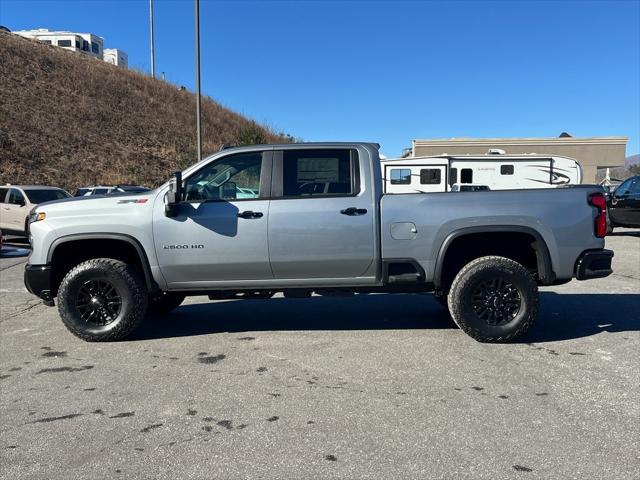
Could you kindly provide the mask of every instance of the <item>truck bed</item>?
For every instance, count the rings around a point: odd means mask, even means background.
[[[576,260],[585,249],[604,248],[604,239],[595,237],[593,227],[596,210],[588,207],[588,195],[601,191],[600,187],[593,185],[579,185],[565,188],[422,194],[396,194],[384,195],[381,199],[381,233],[382,255],[383,259],[402,258],[415,258],[424,270],[427,282],[433,278],[439,252],[450,236],[472,231],[486,232],[499,227],[499,231],[536,231],[547,245],[555,275],[559,279],[569,278],[573,276]],[[410,235],[411,224],[415,225],[415,239],[402,239],[402,229],[406,228]]]

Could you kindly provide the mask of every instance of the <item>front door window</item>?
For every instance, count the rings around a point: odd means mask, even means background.
[[[251,152],[253,153],[240,154],[229,157],[209,165],[187,179],[185,185],[185,200],[192,202],[206,201],[256,199],[260,197],[260,185],[262,158],[262,152]]]

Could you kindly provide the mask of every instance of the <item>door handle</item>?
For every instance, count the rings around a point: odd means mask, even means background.
[[[248,219],[259,218],[263,217],[263,212],[245,211],[243,212],[239,212],[236,217]]]
[[[367,209],[361,209],[354,207],[349,207],[349,208],[341,210],[340,213],[345,215],[352,216],[358,216],[363,215],[367,213]]]

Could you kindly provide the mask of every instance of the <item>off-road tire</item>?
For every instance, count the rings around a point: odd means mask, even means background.
[[[510,341],[524,334],[532,325],[537,315],[539,301],[537,284],[532,275],[520,264],[508,258],[496,256],[487,256],[473,260],[462,268],[456,276],[449,291],[448,300],[449,311],[453,319],[460,329],[479,342],[501,343]],[[499,278],[516,288],[520,298],[520,306],[513,319],[502,325],[492,325],[481,319],[474,309],[473,304],[473,293],[482,282],[494,278]]]
[[[147,294],[145,286],[137,273],[127,264],[118,260],[106,258],[96,258],[81,263],[67,273],[60,284],[57,297],[59,314],[65,326],[71,333],[85,341],[92,342],[117,341],[125,338],[129,335],[141,324],[145,317],[147,308]],[[86,282],[91,280],[106,281],[114,287],[121,299],[121,305],[118,315],[112,322],[105,325],[96,325],[83,320],[76,302],[80,290]]]
[[[161,315],[169,313],[179,307],[185,298],[185,295],[172,292],[163,292],[158,294],[149,296],[148,305],[148,314],[153,315]]]

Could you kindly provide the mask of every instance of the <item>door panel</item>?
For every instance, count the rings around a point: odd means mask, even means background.
[[[184,180],[185,200],[177,206],[177,217],[165,217],[163,202],[158,202],[154,209],[154,240],[159,264],[162,272],[170,287],[179,288],[204,288],[225,282],[249,280],[269,280],[273,278],[269,262],[267,234],[271,171],[271,152],[250,152],[234,154],[214,160]]]
[[[623,225],[628,224],[630,225],[638,222],[637,214],[640,214],[640,205],[637,204],[640,202],[640,177],[632,177],[621,184],[615,191],[612,199],[608,206],[610,219],[615,223]]]
[[[374,260],[375,212],[370,197],[361,192],[359,181],[359,160],[356,150],[342,149],[323,149],[285,150],[277,160],[279,166],[274,166],[274,185],[272,190],[277,198],[272,199],[269,210],[269,246],[271,267],[276,279],[313,278],[355,278],[364,276]]]
[[[154,227],[154,238],[159,264],[166,281],[170,284],[181,283],[226,281],[233,280],[260,280],[272,278],[268,257],[267,234],[267,214],[269,206],[269,200],[255,200],[257,201],[182,203],[178,208],[178,215],[171,219],[164,215],[163,205],[155,212]],[[248,211],[264,213],[261,218],[242,218],[237,214]]]
[[[17,231],[25,231],[25,224],[28,214],[28,209],[26,205],[26,200],[21,192],[14,188],[10,188],[7,198],[7,203],[2,205],[3,221],[6,226],[5,228]]]
[[[9,211],[9,207],[6,202],[6,198],[8,195],[9,188],[0,188],[0,229],[6,229],[10,228],[9,226],[7,212]]]

